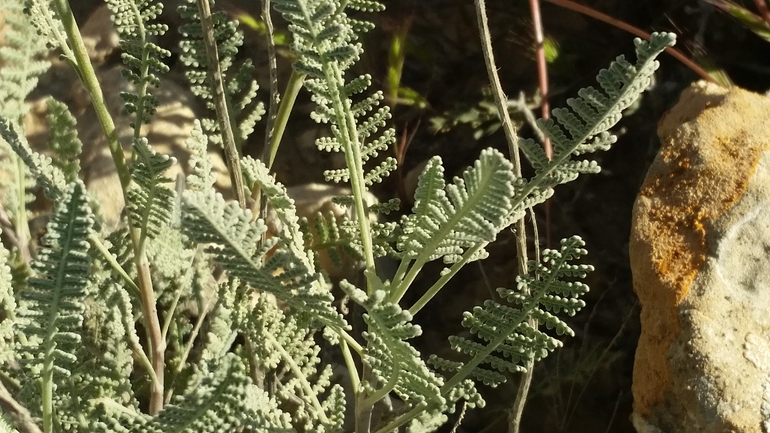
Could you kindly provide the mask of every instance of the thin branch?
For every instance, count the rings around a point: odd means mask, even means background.
[[[270,0],[263,0],[262,18],[265,24],[265,41],[268,53],[268,61],[270,81],[270,101],[268,109],[267,126],[265,134],[265,143],[262,158],[262,162],[267,161],[270,154],[271,143],[274,133],[274,125],[276,120],[278,107],[281,101],[281,96],[278,89],[277,57],[274,36],[274,31],[270,11]]]
[[[507,108],[507,98],[503,91],[497,72],[487,19],[484,0],[475,0],[477,17],[482,47],[492,90],[501,120],[502,126],[508,142],[510,156],[513,161],[514,173],[517,178],[522,178],[521,163],[518,146],[518,138]],[[519,428],[519,421],[531,378],[532,365],[528,365],[527,372],[523,376],[511,416],[509,428],[509,433],[517,433]],[[518,268],[518,273],[522,275],[527,273],[527,255],[525,219],[521,218],[515,224],[515,232]]]
[[[225,152],[226,161],[235,195],[241,208],[246,208],[246,201],[238,147],[237,148],[224,88],[224,77],[221,69],[214,32],[209,0],[197,0],[198,7],[203,33],[203,38],[207,59],[210,80],[214,92],[213,96],[216,114]]]
[[[20,433],[42,433],[41,429],[38,427],[30,413],[26,408],[16,401],[10,393],[0,381],[0,409],[12,419]]]
[[[768,9],[768,4],[767,6],[766,0],[754,0],[754,2],[763,19],[766,23],[770,24],[770,9]]]
[[[588,16],[616,27],[646,40],[650,41],[650,34],[636,27],[608,15],[586,6],[582,5],[570,0],[546,0],[546,1]],[[665,52],[674,57],[687,67],[703,78],[703,79],[715,84],[721,84],[701,67],[691,60],[681,52],[674,48],[670,47],[665,49]]]
[[[64,27],[69,45],[65,45],[65,51],[70,53],[70,59],[90,97],[101,126],[108,142],[109,149],[119,177],[125,203],[129,202],[127,193],[131,178],[122,147],[119,141],[114,122],[106,106],[102,90],[95,73],[68,1],[64,0],[55,0],[55,6]],[[150,343],[152,364],[157,380],[152,381],[149,411],[150,415],[155,415],[163,408],[163,386],[165,363],[164,359],[166,345],[161,336],[160,326],[153,287],[146,255],[140,246],[140,231],[134,227],[131,217],[127,219],[134,252],[134,258],[138,277],[140,293],[140,302]]]
[[[541,119],[550,119],[549,90],[547,64],[544,46],[544,36],[541,17],[539,0],[530,0],[530,7],[536,46],[536,60],[538,72],[538,79],[541,96]],[[545,208],[545,219],[546,247],[551,247],[551,214],[552,216],[551,202],[549,200],[544,204]],[[547,159],[552,160],[553,151],[551,142],[549,137],[544,136],[543,146]]]
[[[541,115],[542,119],[550,119],[549,91],[547,64],[544,47],[544,36],[541,17],[539,0],[530,0],[530,7],[536,46],[536,60],[538,72],[538,79],[541,96]],[[545,135],[543,145],[545,153],[550,161],[553,151],[551,143],[549,138]]]

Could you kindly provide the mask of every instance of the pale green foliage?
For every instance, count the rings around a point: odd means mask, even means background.
[[[404,217],[401,223],[404,234],[399,238],[398,248],[407,258],[414,258],[428,253],[427,261],[442,258],[446,264],[458,262],[469,247],[482,242],[492,242],[505,224],[507,215],[510,211],[514,177],[511,164],[500,152],[490,149],[483,151],[473,167],[466,170],[462,178],[455,178],[453,185],[445,185],[443,168],[439,156],[430,160],[420,176],[412,214]],[[483,259],[488,255],[482,248],[470,260]]]
[[[18,319],[19,329],[30,341],[20,349],[28,374],[41,377],[40,403],[43,409],[43,418],[45,426],[53,422],[53,393],[56,383],[62,383],[62,378],[70,375],[79,361],[74,354],[81,339],[80,328],[82,324],[87,285],[90,275],[90,259],[88,255],[88,236],[92,233],[93,218],[87,204],[84,185],[79,180],[66,187],[48,226],[48,231],[43,240],[44,247],[39,251],[37,260],[33,262],[32,268],[37,276],[29,279],[29,288],[19,293],[20,298]]]
[[[190,189],[195,190],[207,190],[213,187],[216,180],[216,176],[212,171],[212,165],[206,151],[208,142],[208,138],[203,132],[200,121],[196,119],[191,133],[191,137],[186,141],[187,146],[191,153],[189,164],[192,172],[187,178],[186,182]]]
[[[616,136],[608,131],[622,118],[622,112],[637,100],[639,96],[649,85],[653,74],[659,65],[655,58],[662,51],[673,44],[675,37],[670,33],[652,33],[650,42],[635,39],[637,62],[634,66],[622,56],[618,56],[608,69],[601,70],[597,77],[602,91],[589,86],[578,91],[579,98],[571,98],[566,101],[571,109],[563,108],[553,109],[553,115],[555,119],[539,120],[538,125],[553,144],[553,158],[549,161],[543,150],[530,139],[522,139],[518,142],[523,152],[536,170],[537,186],[541,189],[572,181],[581,173],[597,173],[600,169],[595,161],[581,160],[572,160],[572,157],[607,149],[616,141]]]
[[[0,57],[2,68],[0,68],[0,114],[14,124],[20,124],[28,109],[25,99],[37,84],[39,78],[50,66],[49,61],[41,59],[47,52],[45,41],[38,33],[23,11],[23,0],[1,0],[0,10],[4,11],[6,45],[0,48]],[[35,183],[28,180],[28,172],[10,147],[4,136],[0,143],[0,175],[0,188],[13,192],[2,195],[2,204],[15,224],[26,226],[27,212],[24,206],[33,200],[32,195],[27,193],[28,183]]]
[[[4,35],[9,44],[0,48],[0,56],[5,64],[0,70],[0,98],[3,102],[0,106],[0,113],[18,123],[28,110],[24,101],[27,96],[37,85],[38,77],[48,69],[50,65],[48,61],[39,58],[47,52],[44,40],[37,35],[28,18],[22,12],[23,2],[19,0],[2,0],[0,4],[0,8],[4,13],[3,17],[6,22],[7,29]]]
[[[409,406],[428,404],[442,407],[447,403],[439,390],[444,381],[427,368],[418,351],[405,341],[421,335],[419,326],[412,324],[412,317],[410,313],[401,309],[398,305],[386,300],[386,293],[382,290],[377,290],[370,296],[346,282],[342,287],[353,301],[363,306],[366,310],[364,318],[369,330],[362,334],[369,344],[364,359],[372,368],[382,385],[394,390]]]
[[[67,45],[66,38],[63,25],[58,14],[57,8],[54,5],[52,0],[30,0],[25,2],[25,7],[28,8],[28,16],[30,21],[35,27],[42,38],[49,48],[62,47]],[[70,61],[73,58],[69,57]]]
[[[358,32],[370,29],[370,23],[352,19],[344,13],[343,2],[335,0],[277,0],[274,7],[291,23],[290,28],[294,37],[292,48],[300,57],[294,65],[295,69],[308,75],[305,85],[313,95],[313,100],[317,105],[311,117],[318,122],[331,123],[333,136],[318,139],[316,143],[320,150],[345,153],[348,168],[326,171],[325,176],[328,181],[338,182],[359,181],[358,176],[364,182],[359,188],[364,188],[380,181],[397,167],[394,158],[388,157],[365,173],[360,171],[363,164],[375,158],[395,141],[395,132],[391,127],[378,135],[379,131],[391,116],[388,106],[377,108],[383,97],[381,90],[355,103],[351,97],[365,91],[371,84],[371,75],[362,75],[346,83],[343,78],[345,71],[357,61],[362,51],[361,43],[355,43]],[[375,1],[349,1],[344,7],[369,11],[381,10],[383,6]],[[350,167],[354,159],[356,167]]]
[[[516,289],[498,289],[506,304],[490,300],[463,315],[467,334],[450,338],[450,346],[459,353],[452,361],[420,354],[410,341],[422,333],[413,318],[467,263],[487,257],[486,247],[531,207],[548,199],[554,186],[599,169],[594,162],[573,159],[582,154],[605,149],[616,140],[608,131],[649,83],[657,54],[673,42],[673,35],[654,34],[651,43],[637,42],[637,65],[620,58],[598,76],[602,91],[586,88],[541,126],[556,146],[552,161],[529,139],[518,143],[536,171],[531,180],[517,177],[509,160],[497,150],[485,150],[462,175],[447,182],[440,157],[431,158],[419,179],[413,209],[398,221],[381,222],[372,216],[398,209],[397,199],[372,204],[367,189],[395,170],[395,159],[387,155],[395,136],[381,92],[370,93],[371,76],[345,77],[363,52],[358,37],[374,25],[347,14],[382,11],[383,5],[371,0],[272,0],[292,31],[296,70],[306,75],[305,85],[316,105],[311,118],[329,124],[332,136],[316,140],[320,151],[344,153],[346,168],[326,171],[328,181],[349,183],[352,194],[334,198],[334,203],[351,208],[350,217],[322,214],[309,221],[299,219],[295,203],[263,162],[248,157],[240,158],[246,188],[263,198],[277,231],[268,234],[268,222],[218,195],[207,145],[221,142],[217,123],[210,119],[196,121],[188,142],[191,173],[172,188],[166,172],[176,160],[158,153],[140,133],[140,124],[149,122],[158,102],[151,92],[168,68],[162,61],[170,52],[155,43],[168,29],[157,22],[163,5],[152,0],[107,0],[123,48],[124,77],[134,88],[122,96],[133,119],[132,156],[121,178],[129,213],[112,233],[96,233],[83,184],[78,179],[80,148],[73,117],[60,102],[49,101],[52,155],[32,151],[20,130],[25,98],[46,66],[35,59],[43,53],[41,39],[60,49],[85,82],[93,78],[76,51],[81,45],[59,18],[61,2],[29,0],[30,21],[24,20],[18,3],[0,2],[12,6],[10,47],[2,49],[0,135],[17,155],[4,161],[14,167],[17,205],[25,200],[24,171],[15,166],[19,158],[56,207],[27,283],[11,279],[6,248],[0,246],[0,380],[21,384],[16,397],[41,419],[46,432],[197,432],[202,431],[339,432],[350,428],[345,417],[366,418],[367,411],[386,397],[399,399],[402,410],[373,428],[426,432],[438,430],[460,402],[470,409],[485,404],[475,384],[495,385],[562,345],[540,326],[564,336],[573,332],[557,315],[579,311],[587,286],[579,282],[592,267],[576,263],[586,252],[579,237],[564,240],[560,250],[545,250],[518,279]],[[240,146],[263,113],[251,62],[235,63],[244,36],[222,11],[212,16],[230,121]],[[192,90],[213,109],[214,84],[209,73],[197,9],[190,0],[178,10],[185,20],[181,55]],[[362,266],[365,282],[340,282],[347,303],[338,304],[318,257],[324,249],[339,264],[345,254]],[[428,261],[442,259],[446,267],[415,304],[406,305],[405,296]],[[164,382],[156,415],[142,413],[159,373]],[[388,255],[399,262],[395,273],[385,276],[374,259]],[[355,338],[346,315],[361,312],[365,329]],[[150,318],[159,322],[160,346],[152,346]],[[12,218],[19,231],[28,230],[25,218]],[[32,37],[31,21],[43,37]],[[152,362],[164,359],[158,373]]]
[[[243,34],[237,27],[237,22],[228,20],[225,11],[212,12],[212,19],[215,30],[214,34],[219,56],[220,67],[223,75],[224,87],[234,131],[236,144],[238,148],[246,138],[253,132],[255,124],[260,120],[265,111],[263,103],[255,100],[259,85],[251,78],[255,69],[250,59],[237,66],[234,66],[235,56],[243,42]],[[214,112],[214,91],[212,91],[210,74],[207,68],[208,62],[203,41],[203,33],[200,23],[200,17],[194,0],[186,0],[187,4],[179,6],[179,13],[186,23],[180,27],[179,31],[183,38],[180,45],[182,50],[181,60],[187,67],[185,75],[189,82],[191,91],[204,100],[210,110]],[[212,143],[220,145],[222,140],[216,120],[206,118],[200,120]],[[206,0],[213,4],[213,0]]]
[[[66,181],[71,182],[77,179],[80,169],[79,158],[82,148],[82,144],[77,135],[76,121],[74,117],[70,112],[66,105],[52,98],[47,98],[47,103],[48,111],[47,118],[49,125],[49,147],[57,157],[52,161],[54,165],[61,169],[64,174]]]
[[[334,432],[342,430],[345,410],[345,396],[341,386],[337,384],[331,385],[332,367],[326,364],[319,372],[319,353],[321,349],[313,340],[313,334],[295,317],[285,315],[269,296],[261,295],[253,301],[254,307],[247,316],[243,329],[253,342],[253,349],[261,370],[275,375],[282,389],[277,395],[278,399],[286,404],[299,406],[292,414],[293,425],[301,426],[307,431],[323,431]]]
[[[246,374],[242,361],[235,355],[223,356],[217,364],[209,366],[210,375],[208,372],[197,375],[191,379],[190,393],[176,398],[156,417],[147,417],[137,413],[132,416],[125,416],[119,421],[115,418],[108,424],[100,427],[99,431],[122,433],[165,433],[169,432],[196,433],[203,431],[222,432],[246,428],[261,432],[293,432],[287,417],[267,394],[253,385]]]
[[[123,50],[122,59],[127,68],[123,70],[123,75],[128,81],[136,86],[137,93],[121,92],[121,97],[124,101],[128,112],[136,115],[137,121],[131,125],[138,130],[143,122],[148,124],[158,104],[158,100],[148,92],[150,86],[156,87],[160,84],[157,74],[168,73],[169,67],[162,63],[162,59],[169,57],[171,53],[167,50],[150,41],[149,38],[161,36],[167,32],[168,28],[165,24],[152,23],[161,13],[164,5],[148,0],[106,0],[107,5],[112,13],[111,18],[115,28],[120,38],[120,45]]]
[[[251,286],[272,294],[282,301],[304,313],[309,314],[324,325],[339,330],[347,328],[342,316],[333,308],[329,282],[324,281],[321,275],[308,266],[308,257],[299,251],[285,248],[286,244],[279,238],[272,238],[260,244],[259,240],[267,229],[262,219],[252,223],[250,212],[239,208],[235,202],[226,205],[221,195],[211,192],[185,192],[183,208],[183,232],[194,242],[213,244],[206,249],[220,266],[229,271],[231,275],[247,283]],[[278,247],[270,258],[265,257],[274,247]]]
[[[454,350],[471,356],[471,362],[465,363],[445,360],[435,356],[431,356],[431,364],[443,370],[456,371],[467,365],[487,364],[489,367],[477,367],[470,372],[473,379],[494,387],[506,380],[505,373],[524,371],[528,362],[540,360],[561,345],[561,341],[532,326],[530,320],[545,325],[548,330],[554,329],[558,335],[574,335],[568,325],[553,314],[563,311],[572,316],[586,304],[578,298],[588,292],[588,285],[567,279],[582,279],[594,267],[569,263],[588,253],[583,249],[584,243],[579,237],[562,240],[561,250],[543,250],[541,263],[529,262],[530,274],[517,277],[518,286],[516,290],[498,288],[499,294],[514,306],[507,306],[488,299],[483,307],[475,307],[472,313],[465,313],[462,323],[480,342],[458,336],[450,337],[450,344]]]
[[[136,162],[131,176],[134,183],[129,189],[127,196],[129,203],[128,207],[136,228],[140,228],[143,238],[154,238],[168,221],[170,217],[173,204],[174,192],[165,185],[173,181],[165,176],[165,172],[176,162],[175,158],[159,154],[150,146],[145,138],[135,138],[132,143]]]
[[[10,146],[27,166],[30,171],[49,199],[56,200],[60,198],[66,188],[67,182],[65,172],[55,166],[49,156],[40,154],[31,149],[26,139],[23,135],[19,135],[14,125],[10,123],[8,119],[4,117],[0,117],[0,135]]]
[[[0,364],[4,364],[11,361],[14,355],[11,349],[14,339],[13,325],[15,320],[17,304],[14,295],[14,291],[12,285],[11,270],[7,263],[9,254],[4,245],[0,244],[0,318],[5,319],[0,322],[0,348]]]

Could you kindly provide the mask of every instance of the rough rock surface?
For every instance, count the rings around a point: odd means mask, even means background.
[[[677,105],[664,116],[657,129],[663,145],[650,169],[635,204],[630,249],[634,286],[642,306],[642,331],[636,355],[633,386],[634,402],[633,423],[640,433],[770,432],[770,255],[770,98],[738,89],[729,90],[701,82],[684,91]]]

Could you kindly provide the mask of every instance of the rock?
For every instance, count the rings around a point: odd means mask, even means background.
[[[663,144],[648,173],[634,207],[630,249],[634,288],[640,300],[642,332],[636,354],[633,385],[634,404],[633,423],[639,433],[680,433],[767,432],[770,415],[770,219],[770,99],[741,89],[724,89],[701,81],[683,92],[677,105],[664,116],[657,130]]]

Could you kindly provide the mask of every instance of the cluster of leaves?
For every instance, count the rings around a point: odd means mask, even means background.
[[[192,2],[182,6],[183,59],[192,90],[214,108],[215,84],[224,85],[231,118],[195,122],[189,141],[191,174],[172,189],[165,173],[176,159],[158,153],[141,133],[140,124],[150,122],[158,103],[150,90],[160,84],[168,51],[151,41],[168,30],[156,21],[163,7],[148,0],[108,0],[108,5],[124,51],[125,77],[135,88],[122,95],[127,111],[134,114],[131,162],[125,163],[119,142],[114,153],[128,210],[123,226],[106,235],[98,232],[76,161],[80,150],[72,115],[58,101],[49,103],[53,159],[31,149],[20,130],[25,98],[44,68],[35,58],[44,43],[61,50],[87,85],[96,81],[64,1],[31,0],[27,10],[36,17],[8,21],[22,36],[11,40],[15,50],[0,52],[15,69],[0,86],[0,95],[10,101],[0,117],[0,135],[8,146],[6,165],[24,167],[13,174],[14,191],[2,205],[14,204],[14,238],[25,237],[25,178],[31,175],[55,205],[43,243],[23,278],[11,280],[6,247],[0,247],[0,361],[0,384],[15,388],[17,399],[41,420],[44,431],[133,432],[194,431],[340,431],[348,428],[345,415],[353,415],[357,431],[368,431],[373,406],[389,396],[400,399],[404,409],[377,427],[385,432],[408,424],[412,431],[434,431],[462,399],[471,407],[485,405],[475,383],[494,385],[560,346],[559,340],[538,328],[539,323],[561,335],[572,332],[556,315],[580,310],[587,287],[578,281],[592,268],[575,263],[585,252],[580,238],[565,239],[560,250],[548,250],[517,279],[518,288],[498,290],[508,304],[489,301],[465,314],[462,323],[473,335],[449,340],[460,360],[423,357],[409,341],[422,333],[412,319],[466,263],[487,257],[486,246],[532,206],[549,198],[553,187],[598,170],[597,164],[574,157],[607,148],[615,139],[608,131],[647,85],[657,65],[653,58],[674,40],[671,34],[653,35],[652,42],[637,42],[637,65],[620,58],[598,76],[601,90],[587,88],[540,126],[556,146],[552,161],[528,139],[518,143],[536,170],[532,179],[518,179],[504,154],[488,149],[460,176],[447,183],[440,157],[430,160],[419,179],[412,211],[396,222],[381,223],[368,215],[395,210],[399,202],[371,203],[367,189],[395,170],[395,159],[383,156],[395,138],[381,92],[361,96],[373,82],[368,74],[348,79],[347,73],[363,52],[357,37],[373,25],[347,13],[382,11],[383,5],[373,0],[275,0],[275,7],[289,23],[296,70],[306,75],[305,85],[316,105],[312,118],[331,125],[332,136],[317,140],[319,150],[343,153],[347,167],[325,172],[328,181],[349,184],[351,193],[334,200],[355,210],[341,219],[317,216],[314,230],[298,218],[295,204],[262,161],[239,157],[247,189],[259,191],[282,229],[268,237],[267,222],[216,192],[206,147],[222,141],[221,131],[233,126],[239,143],[247,138],[262,113],[251,63],[232,66],[243,37],[223,13],[212,14],[222,83],[207,75],[209,41]],[[332,284],[318,263],[319,248],[352,254],[364,264],[365,288],[344,279],[339,286],[362,313],[364,328],[358,340],[332,294]],[[442,259],[446,268],[423,296],[410,307],[402,299],[427,262]],[[357,404],[351,408],[322,347],[339,348]],[[395,273],[383,281],[374,258],[389,255],[400,263]],[[97,88],[90,89],[106,135],[114,131]]]

